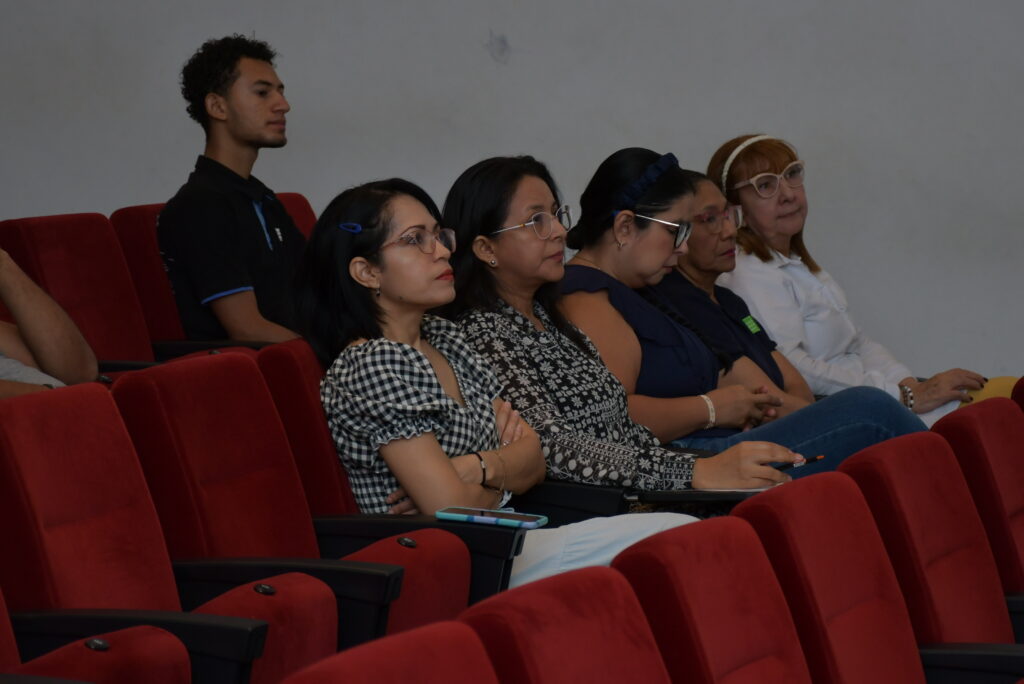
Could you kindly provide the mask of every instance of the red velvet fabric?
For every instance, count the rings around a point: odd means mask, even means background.
[[[268,621],[269,627],[263,654],[254,664],[250,684],[272,684],[297,671],[336,652],[338,616],[335,597],[330,588],[319,580],[300,573],[288,573],[260,580],[259,584],[269,584],[277,590],[273,596],[253,591],[254,583],[239,586],[196,608],[194,612],[216,615],[243,617]]]
[[[125,257],[144,316],[150,339],[155,340],[181,340],[185,337],[172,290],[160,254],[156,233],[157,220],[164,203],[126,207],[115,211],[110,218]]]
[[[440,529],[425,529],[380,540],[346,556],[345,560],[392,564],[404,567],[401,594],[391,605],[387,630],[390,634],[444,619],[454,619],[468,604],[471,562],[467,547],[456,535]],[[416,547],[411,547],[398,543],[399,538],[410,538],[416,542]]]
[[[1014,636],[998,573],[985,532],[952,450],[942,437],[934,433],[922,432],[898,437],[863,450],[842,464],[840,470],[855,479],[873,513],[906,600],[919,644],[969,642],[1014,643]]]
[[[297,339],[264,347],[257,356],[257,362],[270,390],[287,434],[311,512],[314,517],[359,513],[347,476],[341,464],[327,425],[320,399],[320,384],[324,371],[313,350],[305,340]]]
[[[296,226],[308,239],[311,234],[316,221],[316,215],[309,202],[305,196],[299,193],[287,192],[276,193],[276,196],[292,219]]]
[[[459,619],[474,628],[482,640],[501,681],[522,684],[539,684],[573,682],[642,682],[652,684],[670,681],[657,644],[635,595],[621,574],[611,568],[593,567],[560,574],[498,594],[468,608]]]
[[[112,389],[151,486],[172,558],[265,556],[269,557],[320,557],[309,512],[280,420],[267,388],[252,359],[236,354],[221,354],[166,364],[121,377]]]
[[[0,527],[0,579],[12,611],[70,608],[117,608],[180,609],[168,556],[156,514],[129,438],[108,392],[98,384],[86,384],[0,401],[0,516],[5,521]]]
[[[993,398],[958,409],[937,422],[931,429],[949,442],[959,463],[988,536],[1000,575],[1005,594],[1024,593],[1024,462],[1021,457],[1024,443],[1024,414],[1012,400],[1004,398]]]
[[[462,623],[445,621],[416,629],[400,635],[386,637],[348,650],[314,665],[286,679],[282,684],[382,684],[388,682],[397,682],[423,684],[498,684],[498,680],[482,643],[474,631]]]
[[[620,553],[611,565],[628,579],[644,610],[673,681],[697,684],[811,684],[810,676],[785,599],[764,550],[749,523],[737,517],[720,517],[674,528],[642,540]]]
[[[126,263],[109,220],[101,214],[70,214],[0,221],[0,246],[68,313],[100,360],[129,360],[150,361],[154,359],[140,303],[136,295]]]
[[[902,684],[924,683],[924,675],[906,605],[879,534],[867,505],[853,480],[843,473],[822,473],[793,481],[752,497],[735,507],[732,513],[749,521],[760,537],[791,610],[812,677],[815,683],[862,682]]]
[[[97,684],[187,684],[191,681],[189,656],[183,644],[170,633],[154,627],[142,626],[96,635],[110,644],[109,651],[91,650],[84,645],[87,639],[76,641],[10,670],[0,668],[0,672],[86,681]]]

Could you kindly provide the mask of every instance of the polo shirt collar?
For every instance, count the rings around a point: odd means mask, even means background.
[[[792,256],[788,257],[775,250],[771,250],[772,258],[772,264],[780,268],[792,265],[802,265],[802,260],[799,255],[793,254]]]
[[[195,171],[200,174],[208,176],[218,184],[222,184],[248,196],[252,201],[261,202],[272,192],[264,184],[255,177],[250,175],[248,179],[242,177],[226,166],[204,155],[199,155],[196,162]]]

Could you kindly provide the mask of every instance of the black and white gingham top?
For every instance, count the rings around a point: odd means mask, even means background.
[[[533,311],[547,329],[539,332],[527,318],[500,299],[493,311],[470,310],[458,320],[466,339],[476,353],[488,362],[504,386],[503,395],[540,437],[549,475],[559,479],[648,490],[684,489],[691,486],[695,455],[664,448],[652,433],[629,418],[626,392],[615,376],[603,365],[596,349],[584,335],[589,353],[584,353],[568,338],[556,329],[542,308],[535,303]]]
[[[499,382],[465,342],[457,326],[441,318],[425,315],[421,330],[422,337],[449,360],[466,405],[462,408],[444,392],[428,359],[419,351],[408,345],[381,338],[346,348],[331,365],[321,384],[321,398],[336,447],[349,476],[357,503],[364,513],[380,513],[389,510],[384,498],[400,486],[379,454],[380,447],[394,440],[412,438],[431,431],[445,453],[452,457],[476,451],[493,449],[498,446],[493,403],[501,388]]]

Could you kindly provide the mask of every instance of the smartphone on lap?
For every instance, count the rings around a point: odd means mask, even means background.
[[[460,507],[448,507],[438,510],[435,514],[436,519],[525,528],[523,529],[534,529],[545,525],[548,521],[546,516],[491,509]]]

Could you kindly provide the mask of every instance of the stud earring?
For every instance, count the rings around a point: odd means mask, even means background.
[[[616,240],[617,248],[620,250],[624,247],[625,243],[617,241]]]
[[[497,263],[495,259],[491,258],[488,263],[492,267],[496,267]]]
[[[378,287],[375,291],[376,298],[381,296],[381,288]]]

